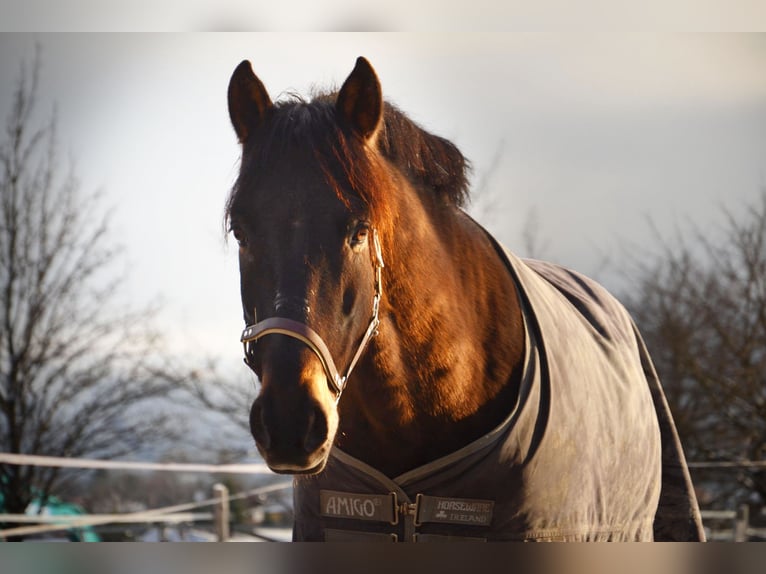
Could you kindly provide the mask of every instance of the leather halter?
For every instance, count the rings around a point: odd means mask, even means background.
[[[283,317],[271,317],[259,322],[256,315],[256,323],[247,326],[242,333],[240,340],[243,344],[245,353],[245,363],[252,368],[250,360],[251,345],[257,343],[258,339],[270,334],[279,334],[291,337],[300,341],[315,353],[321,362],[328,379],[329,386],[336,395],[336,403],[338,402],[347,382],[348,378],[371,338],[377,335],[379,322],[379,309],[382,292],[382,269],[384,265],[379,239],[373,227],[372,236],[375,252],[374,270],[375,274],[375,295],[373,301],[372,316],[368,327],[344,375],[340,374],[327,346],[319,334],[304,323]]]

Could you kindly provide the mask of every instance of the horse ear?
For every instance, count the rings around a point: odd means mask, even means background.
[[[344,83],[337,97],[336,107],[339,117],[367,141],[374,137],[381,122],[383,114],[383,102],[381,86],[374,70],[368,61],[362,57],[356,59],[356,66]]]
[[[254,73],[250,61],[244,60],[237,67],[231,77],[228,89],[228,105],[230,117],[235,131],[240,142],[244,144],[257,126],[262,122],[267,112],[273,105],[263,84]]]

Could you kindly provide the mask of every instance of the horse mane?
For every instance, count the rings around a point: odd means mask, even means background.
[[[377,221],[390,221],[381,162],[369,154],[357,137],[339,124],[335,111],[336,92],[315,94],[310,102],[293,92],[275,103],[265,124],[254,136],[257,141],[250,150],[243,150],[240,174],[232,189],[226,207],[225,218],[228,222],[239,191],[258,176],[258,166],[268,165],[274,157],[286,152],[295,144],[302,142],[302,147],[313,150],[313,155],[340,199],[348,204],[349,200],[344,190],[351,189],[374,212],[378,213]],[[422,194],[431,195],[447,204],[462,208],[466,204],[469,196],[470,163],[452,142],[427,132],[389,102],[385,102],[383,125],[377,137],[377,149],[380,155],[399,170]]]
[[[413,183],[431,191],[444,200],[458,207],[464,207],[469,197],[469,184],[470,164],[457,147],[450,141],[426,131],[414,122],[392,104],[386,102],[385,106],[383,130],[379,137],[379,145],[381,153],[404,173]]]

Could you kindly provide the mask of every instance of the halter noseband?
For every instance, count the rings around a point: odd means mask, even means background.
[[[373,301],[372,316],[368,327],[344,375],[340,375],[332,358],[330,351],[320,335],[307,325],[301,322],[282,317],[271,317],[259,322],[256,315],[256,323],[247,326],[242,333],[241,338],[244,348],[245,356],[245,363],[252,368],[249,357],[251,349],[250,345],[256,343],[258,339],[270,334],[279,334],[288,336],[300,341],[310,348],[318,357],[328,378],[329,385],[336,395],[336,403],[339,401],[351,372],[360,358],[370,339],[376,335],[379,322],[379,309],[382,292],[382,269],[384,265],[381,249],[376,231],[373,227],[372,236],[375,252],[375,295]]]

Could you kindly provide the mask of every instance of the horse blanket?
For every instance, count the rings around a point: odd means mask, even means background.
[[[320,475],[295,478],[294,493],[295,522],[293,540],[357,540],[406,541],[471,540],[502,541],[575,541],[704,540],[699,511],[681,447],[661,386],[639,333],[624,307],[597,283],[570,270],[544,262],[520,259],[497,246],[514,278],[522,303],[527,347],[522,383],[516,404],[504,422],[493,431],[453,453],[396,477],[389,477],[335,447],[326,468]]]

